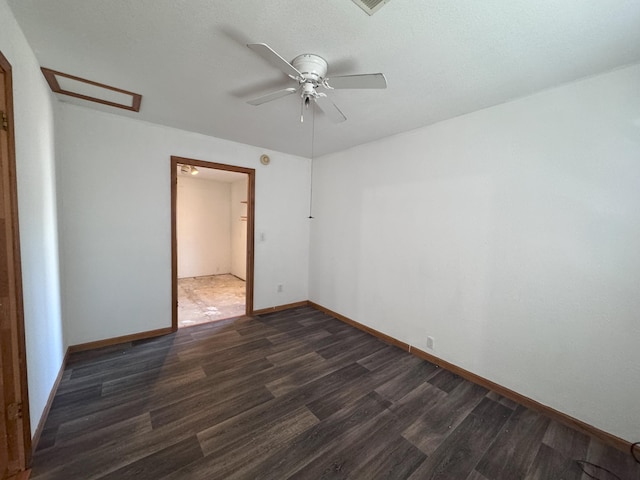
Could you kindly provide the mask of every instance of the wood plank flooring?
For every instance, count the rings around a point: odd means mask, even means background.
[[[103,479],[326,479],[588,480],[576,459],[603,465],[623,479],[640,479],[640,466],[625,454],[420,359],[307,306],[258,317],[233,319],[182,329],[176,334],[71,355],[55,398],[32,464],[34,480]],[[589,470],[597,478],[614,479],[606,473]]]

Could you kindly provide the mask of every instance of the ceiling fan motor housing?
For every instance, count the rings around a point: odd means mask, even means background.
[[[310,82],[316,85],[321,84],[326,75],[328,66],[326,60],[319,56],[314,54],[302,54],[293,59],[291,63],[302,75],[305,82]]]

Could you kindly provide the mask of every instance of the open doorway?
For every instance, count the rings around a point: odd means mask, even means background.
[[[172,196],[172,283],[173,329],[251,314],[253,310],[253,249],[255,170],[179,157],[171,157]]]

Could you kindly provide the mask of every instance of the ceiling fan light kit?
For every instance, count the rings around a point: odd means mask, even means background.
[[[304,108],[309,106],[312,100],[323,111],[332,122],[337,123],[345,121],[346,117],[338,107],[329,99],[325,93],[316,91],[319,86],[329,90],[338,89],[383,89],[387,87],[386,79],[382,73],[349,75],[327,77],[328,62],[319,55],[306,53],[297,56],[290,63],[263,42],[256,44],[246,44],[250,49],[298,83],[297,87],[286,88],[260,96],[247,102],[252,105],[257,106],[297,92],[301,98],[301,122],[304,121]]]

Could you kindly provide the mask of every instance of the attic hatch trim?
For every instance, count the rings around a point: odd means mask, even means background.
[[[47,68],[41,66],[41,70],[52,91],[56,93],[82,99],[88,101],[136,112],[139,112],[141,103],[142,95],[132,92],[107,85]],[[95,91],[104,90],[106,95],[115,94],[131,97],[130,103],[123,103],[77,92],[72,90],[64,89],[61,87],[57,77],[60,77],[93,87],[97,87]]]
[[[370,16],[377,12],[381,8],[391,0],[351,0]]]

